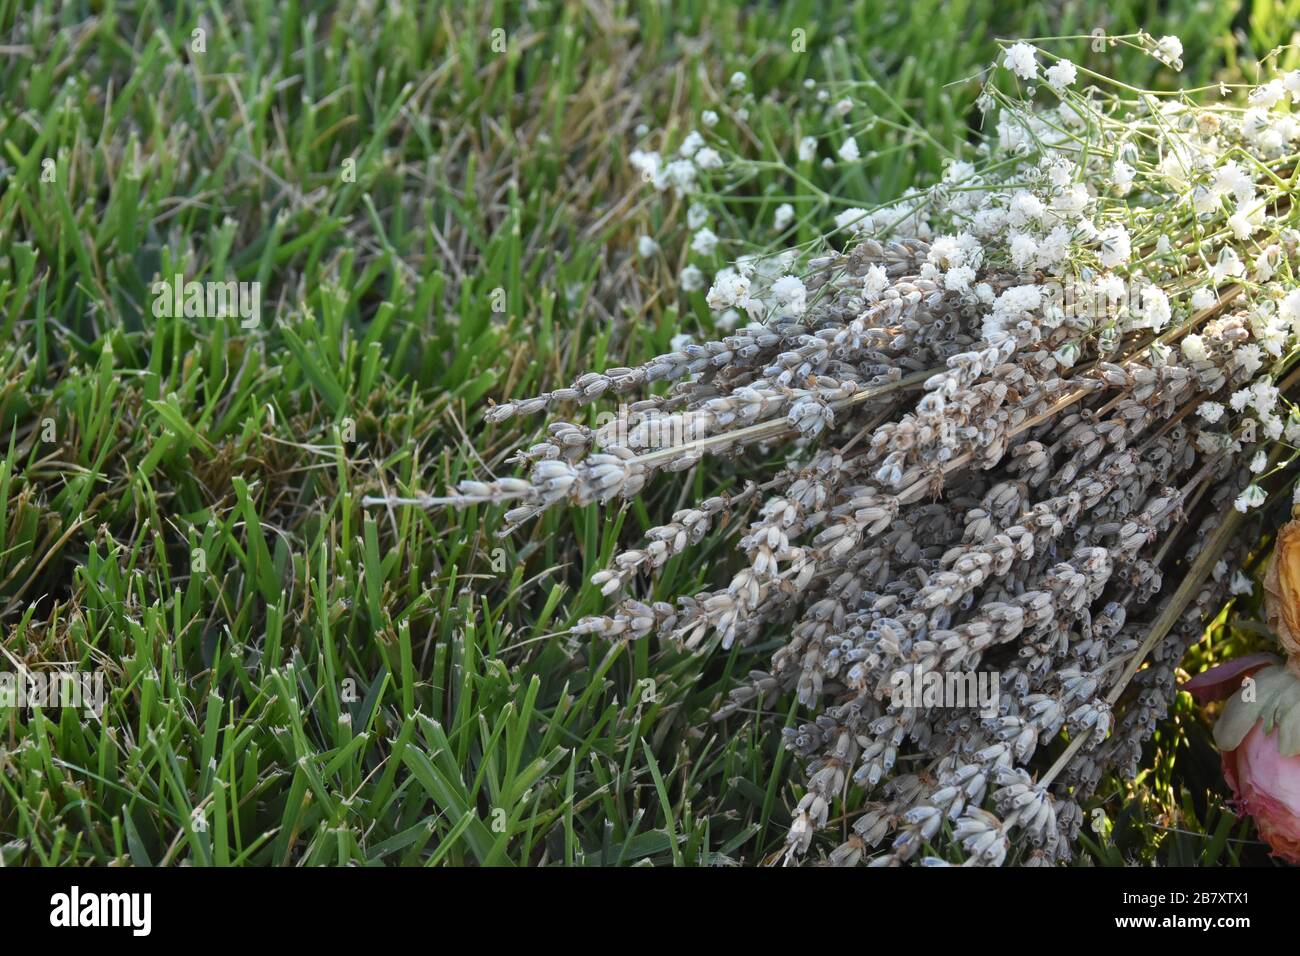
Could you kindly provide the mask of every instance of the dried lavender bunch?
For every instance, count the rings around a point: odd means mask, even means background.
[[[567,388],[492,408],[489,421],[630,395],[624,414],[596,429],[556,421],[542,442],[518,453],[528,477],[462,483],[446,503],[508,502],[511,527],[559,503],[607,503],[636,495],[655,477],[760,443],[785,447],[786,466],[679,512],[592,579],[616,603],[576,631],[609,639],[661,638],[692,648],[752,641],[764,632],[788,635],[767,672],[753,672],[717,716],[722,718],[791,691],[811,716],[785,736],[809,774],[789,835],[789,860],[806,855],[838,806],[866,803],[824,854],[829,863],[1055,863],[1070,860],[1088,799],[1105,773],[1135,773],[1142,746],[1174,698],[1173,670],[1207,610],[1225,597],[1243,516],[1266,501],[1261,481],[1300,437],[1300,417],[1287,397],[1300,317],[1292,194],[1298,167],[1300,72],[1248,89],[1164,95],[1135,90],[1025,43],[1009,44],[980,101],[994,128],[974,162],[954,160],[940,181],[877,209],[847,209],[835,218],[848,243],[747,258],[715,275],[707,300],[718,313],[747,312],[751,323],[715,341],[685,344],[640,366],[585,374]],[[745,562],[726,587],[664,601],[641,600],[658,568],[708,535],[720,513],[754,509],[739,546]],[[713,169],[744,166],[709,146],[708,163],[685,171],[704,142],[670,163],[644,152],[634,158],[660,187],[689,191]],[[1139,35],[1111,38],[1177,64],[1180,44]]]

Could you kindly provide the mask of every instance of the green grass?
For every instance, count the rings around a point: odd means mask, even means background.
[[[650,198],[626,160],[634,147],[675,142],[722,101],[731,72],[747,71],[754,95],[745,125],[726,118],[717,135],[768,143],[792,155],[799,136],[830,130],[830,121],[792,111],[805,79],[851,85],[884,121],[870,133],[874,158],[855,173],[805,171],[827,195],[852,203],[894,196],[968,142],[977,74],[1001,37],[1077,33],[1081,61],[1093,27],[1181,34],[1188,82],[1210,82],[1289,39],[1299,4],[933,1],[899,2],[659,3],[182,3],[1,1],[0,208],[0,615],[6,669],[66,662],[107,671],[110,701],[101,721],[70,711],[0,709],[0,862],[7,864],[757,864],[779,851],[800,780],[778,732],[801,718],[792,702],[716,724],[708,715],[780,642],[693,654],[662,645],[576,642],[565,631],[604,602],[586,579],[616,549],[671,513],[685,494],[711,494],[735,481],[729,471],[681,476],[619,512],[575,509],[498,540],[499,512],[363,509],[365,494],[436,492],[462,478],[509,473],[508,453],[531,440],[539,421],[481,424],[487,401],[558,387],[588,368],[633,362],[712,322],[699,295],[678,300],[685,208]],[[152,281],[180,272],[187,278],[261,282],[262,324],[248,330],[235,318],[154,318]],[[1166,842],[1148,826],[1121,847],[1100,839],[1096,853],[1222,853],[1221,796],[1179,818],[1193,837]],[[788,184],[782,172],[757,168],[717,208],[739,222],[766,220]],[[663,569],[663,594],[711,579],[731,558],[727,531]],[[639,234],[655,235],[664,252],[643,263],[634,252]],[[1153,63],[1130,60],[1136,79],[1160,81]],[[922,142],[903,127],[910,114],[934,134]],[[806,30],[807,51],[791,51],[793,30]]]

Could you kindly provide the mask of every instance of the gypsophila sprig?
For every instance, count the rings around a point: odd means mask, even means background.
[[[724,452],[752,468],[745,488],[683,508],[592,578],[613,604],[575,629],[602,639],[659,639],[702,650],[780,636],[769,672],[750,674],[716,717],[765,709],[780,693],[793,693],[807,717],[785,735],[808,774],[789,829],[789,859],[816,851],[831,863],[1058,863],[1072,859],[1088,799],[1106,772],[1136,773],[1143,745],[1175,695],[1173,671],[1206,610],[1229,593],[1238,534],[1267,499],[1268,449],[1300,440],[1300,422],[1288,397],[1300,318],[1293,203],[1300,129],[1293,112],[1300,76],[1265,77],[1257,88],[1155,95],[1053,55],[1049,41],[1006,43],[980,99],[987,137],[933,181],[873,207],[841,201],[818,187],[779,206],[756,240],[698,225],[693,250],[759,249],[701,279],[710,310],[749,322],[711,341],[688,341],[638,367],[591,372],[556,390],[492,407],[489,421],[603,401],[624,403],[626,415],[598,429],[555,421],[539,443],[518,453],[525,477],[461,484],[451,503],[508,503],[508,527],[554,506],[633,499],[662,473],[704,466]],[[721,516],[751,508],[737,569],[717,589],[654,600],[655,571],[711,534]],[[752,162],[720,141],[692,133],[673,159],[633,154],[651,189],[689,193]],[[833,139],[801,141],[793,163],[832,156],[849,166],[872,150],[870,126],[854,127],[852,89],[832,101],[848,127]],[[772,251],[762,245],[808,208],[823,210],[818,242]],[[1180,68],[1178,38],[1110,37]],[[784,467],[766,474],[743,453],[755,444],[785,448]],[[954,701],[949,691],[988,677],[992,696]],[[829,820],[844,813],[851,822],[847,839]],[[1165,595],[1167,573],[1186,585]]]

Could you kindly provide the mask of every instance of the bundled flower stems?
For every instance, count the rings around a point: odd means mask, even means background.
[[[788,861],[810,856],[837,864],[1052,864],[1071,860],[1087,802],[1106,773],[1135,774],[1144,745],[1175,696],[1175,669],[1208,613],[1230,596],[1246,532],[1300,437],[1300,418],[1289,398],[1300,311],[1292,193],[1298,168],[1300,73],[1270,77],[1256,87],[1159,94],[1137,90],[1054,56],[1049,42],[1007,44],[980,97],[988,138],[941,177],[878,209],[842,209],[821,246],[748,257],[714,276],[707,303],[719,313],[737,309],[750,323],[715,341],[686,345],[637,367],[587,373],[567,388],[491,408],[488,421],[594,403],[625,403],[626,414],[599,429],[556,421],[542,442],[519,453],[527,476],[461,484],[456,495],[416,503],[506,503],[511,527],[555,506],[630,499],[659,477],[729,456],[752,481],[681,510],[592,579],[611,600],[607,614],[582,621],[577,631],[609,640],[657,639],[699,649],[780,636],[769,672],[752,672],[717,716],[768,707],[779,694],[795,693],[807,720],[785,734],[808,774],[788,837]],[[724,587],[660,602],[647,599],[657,568],[704,539],[726,514],[749,515],[741,567]],[[683,158],[636,157],[661,187],[686,188],[739,162],[720,141],[697,171],[682,172]],[[1115,37],[1179,68],[1177,38]],[[993,695],[954,702],[951,692],[974,686],[989,678]],[[812,144],[851,162],[858,149]]]

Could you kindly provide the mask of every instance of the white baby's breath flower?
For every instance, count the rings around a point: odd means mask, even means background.
[[[634,150],[629,156],[629,163],[640,175],[644,181],[661,190],[666,187],[662,165],[662,158],[658,152],[650,151]]]
[[[1229,592],[1234,595],[1243,596],[1252,594],[1254,589],[1253,582],[1241,570],[1235,570],[1231,578],[1229,585]]]
[[[856,162],[860,157],[860,151],[855,138],[850,136],[841,145],[837,151],[839,158],[846,162]]]
[[[749,301],[750,279],[731,268],[725,268],[717,273],[706,297],[707,305],[715,311],[721,311],[732,307],[747,308]]]
[[[1265,318],[1252,317],[1251,324],[1252,332],[1256,337],[1259,347],[1263,348],[1272,358],[1280,358],[1285,350],[1290,347],[1290,341],[1294,334],[1294,330],[1276,316],[1271,314]]]
[[[1084,184],[1078,183],[1065,189],[1052,200],[1052,209],[1060,214],[1061,218],[1069,219],[1080,216],[1085,212],[1093,200]],[[1095,231],[1095,227],[1088,221],[1087,226],[1089,230]],[[1089,235],[1083,234],[1080,238],[1087,239]]]
[[[704,282],[704,274],[699,268],[693,265],[688,265],[681,271],[680,278],[680,286],[683,291],[688,292],[693,292],[703,288]]]
[[[1210,267],[1209,274],[1216,283],[1222,282],[1229,278],[1234,278],[1243,275],[1246,267],[1233,247],[1225,247],[1221,252],[1217,260]]]
[[[1290,322],[1294,326],[1300,324],[1300,289],[1293,289],[1286,294],[1278,304],[1278,315],[1283,321]],[[1300,329],[1296,329],[1296,333],[1300,335]]]
[[[1258,451],[1252,458],[1249,464],[1250,471],[1255,474],[1259,474],[1263,472],[1267,465],[1267,454],[1263,451]]]
[[[1035,284],[1026,284],[1007,288],[994,301],[992,314],[986,322],[985,329],[1001,327],[1021,321],[1026,315],[1036,312],[1042,305],[1043,288]]]
[[[949,291],[964,293],[970,291],[970,287],[976,276],[975,270],[968,266],[957,266],[944,273],[943,280],[945,288]]]
[[[1176,70],[1182,70],[1182,63],[1183,47],[1181,39],[1174,35],[1165,35],[1158,41],[1154,52],[1156,57]]]
[[[1251,484],[1234,500],[1234,506],[1238,512],[1244,513],[1265,503],[1267,496],[1264,490],[1257,485]]]
[[[797,152],[799,162],[810,162],[815,158],[817,151],[817,141],[815,137],[809,136],[805,136],[800,139]]]
[[[704,256],[711,256],[717,248],[718,238],[713,231],[706,227],[700,229],[694,234],[691,245],[692,251]]]
[[[1251,105],[1266,110],[1271,108],[1283,99],[1286,94],[1286,89],[1282,80],[1275,79],[1256,87],[1251,91],[1248,98]]]
[[[783,232],[790,224],[794,220],[795,212],[793,205],[789,203],[783,203],[774,210],[773,227],[774,231]]]
[[[771,286],[772,294],[776,297],[778,305],[787,313],[797,318],[806,311],[806,299],[807,291],[805,285],[798,277],[791,275],[784,275],[777,279]]]
[[[1112,167],[1112,181],[1118,195],[1126,195],[1132,188],[1135,172],[1132,166],[1121,160],[1117,160]]]
[[[837,230],[846,231],[852,233],[869,232],[874,230],[874,224],[871,216],[866,210],[859,208],[849,208],[835,215],[835,222]]]
[[[656,254],[659,249],[659,244],[651,237],[647,235],[643,235],[638,238],[637,247],[638,255],[643,258],[648,258]]]
[[[1043,159],[1040,166],[1052,186],[1058,189],[1064,189],[1071,185],[1079,171],[1079,167],[1069,160],[1059,156],[1050,156]]]
[[[691,130],[685,138],[678,151],[679,155],[684,158],[690,158],[694,156],[696,152],[705,145],[705,141],[702,135],[696,130]]]
[[[1004,52],[1003,66],[1025,80],[1034,80],[1038,74],[1038,67],[1035,48],[1031,45],[1023,42],[1016,42]]]
[[[971,163],[959,160],[953,160],[946,163],[942,181],[955,184],[962,183],[973,178],[976,173],[976,167]]]
[[[1262,416],[1267,417],[1275,415],[1280,397],[1279,389],[1265,376],[1257,380],[1250,386],[1250,403]]]
[[[1260,228],[1262,217],[1262,209],[1257,217],[1239,211],[1227,219],[1227,224],[1234,234],[1238,241],[1245,242]]]
[[[1019,269],[1024,269],[1036,256],[1038,252],[1038,245],[1033,236],[1023,233],[1014,233],[1011,238],[1009,245],[1009,250],[1013,264]]]
[[[1171,318],[1172,314],[1168,297],[1162,289],[1155,285],[1146,285],[1141,292],[1142,314],[1148,325],[1153,331],[1160,331],[1167,325]]]
[[[1218,299],[1217,295],[1214,290],[1207,287],[1198,287],[1193,293],[1190,300],[1192,308],[1198,310],[1209,308],[1217,303]]]
[[[664,170],[664,175],[668,184],[672,186],[679,197],[696,191],[697,166],[689,159],[677,159],[668,163]]]
[[[1264,247],[1255,257],[1253,261],[1253,279],[1257,282],[1266,282],[1272,279],[1283,258],[1280,246],[1275,242]]]
[[[1123,277],[1116,273],[1105,273],[1095,278],[1094,285],[1099,297],[1103,298],[1111,305],[1116,305],[1125,297],[1128,287]]]
[[[1058,113],[1064,125],[1071,130],[1078,131],[1087,129],[1089,125],[1089,116],[1084,110],[1078,108],[1072,103],[1068,101],[1062,101],[1058,107]]]
[[[1220,402],[1201,402],[1197,409],[1197,414],[1209,424],[1215,424],[1222,418],[1225,412],[1224,406]]]
[[[696,164],[700,169],[707,170],[713,170],[721,168],[723,165],[722,157],[716,149],[707,146],[702,148],[695,154],[694,159]]]
[[[1100,235],[1101,248],[1100,257],[1102,265],[1108,268],[1114,268],[1127,262],[1131,255],[1131,241],[1127,229],[1122,225],[1117,225],[1102,231]]]
[[[1237,347],[1233,354],[1233,360],[1237,366],[1248,377],[1254,376],[1262,365],[1262,350],[1259,345],[1248,343]]]
[[[884,268],[878,265],[871,265],[866,271],[863,281],[864,289],[869,299],[876,299],[889,285],[888,276]]]
[[[747,77],[745,73],[741,71],[736,71],[731,76],[729,82],[731,87],[736,90],[743,89],[747,83]]]
[[[965,250],[958,241],[956,236],[946,235],[935,238],[931,244],[927,257],[929,262],[941,268],[949,268],[953,266],[963,264],[965,260]]]
[[[1300,100],[1300,70],[1291,70],[1282,77],[1283,86],[1290,95],[1293,102]]]
[[[707,128],[715,127],[719,121],[719,116],[714,110],[704,110],[701,115],[701,123]]]
[[[1045,76],[1050,86],[1058,93],[1062,93],[1076,82],[1077,74],[1077,68],[1069,59],[1061,59],[1045,71]]]
[[[1198,334],[1185,335],[1180,344],[1181,351],[1187,359],[1193,362],[1205,361],[1208,353],[1203,338]]]
[[[1250,202],[1254,197],[1256,189],[1253,177],[1243,166],[1234,160],[1230,160],[1215,170],[1211,189],[1216,196],[1232,195],[1239,204]]]
[[[1214,190],[1198,183],[1192,190],[1188,198],[1193,210],[1196,214],[1204,216],[1215,212],[1219,206],[1220,197]]]
[[[987,237],[993,237],[1001,231],[1007,220],[1006,211],[1000,208],[994,207],[979,210],[975,215],[971,226],[978,236]]]
[[[1293,445],[1300,445],[1300,419],[1293,410],[1288,417],[1284,430],[1284,438],[1287,443]],[[1300,488],[1300,482],[1296,485]]]
[[[1013,196],[1008,211],[1008,218],[1013,226],[1022,226],[1028,223],[1041,220],[1045,211],[1045,207],[1041,199],[1027,190],[1019,190]]]
[[[975,236],[968,232],[963,232],[956,235],[956,243],[961,252],[960,262],[955,260],[948,265],[968,264],[973,268],[978,269],[983,260],[985,252],[982,242]]]
[[[1073,342],[1067,342],[1052,352],[1055,361],[1062,367],[1067,369],[1073,367],[1077,362],[1080,352],[1078,346]]]
[[[708,208],[700,203],[694,203],[687,209],[687,226],[692,230],[697,230],[709,221],[710,215]]]

